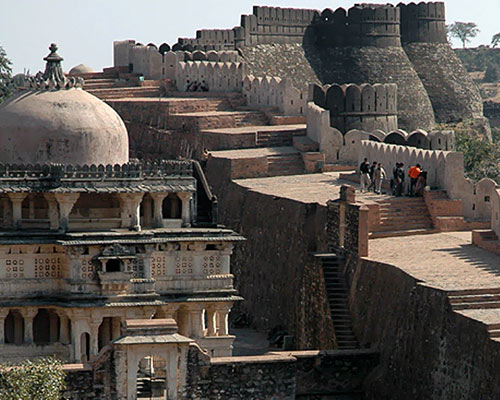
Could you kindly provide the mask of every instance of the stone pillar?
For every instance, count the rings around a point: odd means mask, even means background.
[[[7,308],[4,308],[0,309],[0,344],[6,343],[5,342],[5,329],[4,331],[5,325],[5,320],[9,312],[9,309]]]
[[[183,192],[177,194],[180,199],[181,199],[182,203],[182,225],[186,227],[191,225],[190,204],[190,202],[192,195],[191,193]]]
[[[89,356],[91,357],[95,357],[98,353],[99,352],[98,345],[98,337],[99,327],[102,320],[100,321],[93,320],[92,322],[89,322],[90,334],[90,345]]]
[[[48,203],[48,214],[50,225],[50,230],[58,230],[59,228],[59,219],[58,204],[53,194],[49,193],[45,193],[45,197]]]
[[[140,222],[140,204],[142,200],[144,193],[126,193],[119,195],[121,208],[122,227],[127,228],[138,231],[141,229]]]
[[[112,326],[111,331],[112,329],[112,335],[111,339],[114,340],[121,336],[121,322],[119,317],[113,317],[111,322]]]
[[[159,228],[163,227],[163,212],[162,208],[163,204],[163,200],[167,197],[167,193],[152,193],[150,194],[153,199],[154,205],[154,227]]]
[[[58,203],[59,207],[59,226],[61,231],[65,232],[69,230],[69,215],[74,205],[79,197],[79,193],[73,194],[62,193],[58,193],[54,195]]]
[[[199,338],[204,336],[204,327],[203,308],[200,306],[194,306],[189,309],[191,328],[191,337],[195,338]]]
[[[22,203],[27,195],[27,193],[9,193],[8,195],[12,204],[12,227],[15,229],[20,229],[22,220]]]
[[[73,315],[73,318],[69,321],[71,321],[71,328],[73,348],[74,353],[73,358],[75,362],[80,362],[82,361],[81,356],[82,352],[81,343],[81,338],[82,332],[81,325],[81,321],[77,320]]]
[[[207,315],[207,336],[216,336],[216,314],[215,310],[212,305],[211,307],[210,307],[206,309]]]
[[[7,229],[12,227],[11,212],[11,202],[10,202],[8,197],[2,197],[3,213],[3,225],[2,223],[3,228]]]
[[[226,305],[219,305],[218,307],[217,305],[216,318],[216,326],[217,336],[225,336],[229,334],[228,327],[228,317],[230,309],[230,306]]]
[[[33,320],[36,315],[37,315],[38,311],[37,309],[33,308],[22,308],[24,309],[20,309],[20,312],[23,317],[24,321],[24,343],[27,344],[32,344],[33,342]]]
[[[359,257],[367,257],[369,252],[369,210],[367,206],[362,206],[359,208],[358,221],[358,253]]]
[[[60,342],[63,344],[68,344],[70,343],[69,330],[68,325],[69,319],[67,315],[62,312],[59,312],[60,326]]]

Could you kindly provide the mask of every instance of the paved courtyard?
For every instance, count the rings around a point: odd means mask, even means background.
[[[496,255],[471,244],[471,232],[452,232],[408,237],[394,237],[369,240],[369,254],[368,259],[393,265],[425,283],[430,286],[446,290],[459,290],[485,288],[500,288],[500,256]]]

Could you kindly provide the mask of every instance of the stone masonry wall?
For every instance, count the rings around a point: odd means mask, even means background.
[[[483,109],[481,97],[477,86],[473,83],[460,60],[448,43],[411,43],[404,47],[405,51],[413,65],[425,88],[432,103],[437,123],[458,122],[467,119],[482,116]]]
[[[310,253],[326,251],[326,234],[325,229],[326,207],[315,204],[306,204],[286,199],[279,199],[249,190],[231,181],[229,176],[224,176],[223,170],[211,158],[207,166],[207,178],[219,200],[219,222],[242,234],[248,240],[236,247],[232,259],[232,271],[235,276],[235,287],[245,300],[237,305],[232,312],[233,317],[244,314],[252,316],[252,326],[260,330],[267,331],[279,326],[295,337],[297,348],[335,348],[334,330],[331,320],[323,281],[321,264]]]
[[[186,399],[200,399],[223,400],[237,399],[256,400],[293,400],[295,396],[295,385],[296,365],[293,357],[278,357],[274,361],[271,356],[266,362],[262,356],[260,361],[252,360],[248,357],[246,362],[228,359],[219,362],[214,359],[212,363],[204,363],[200,358],[200,352],[195,349],[191,348],[188,357],[188,374],[185,393],[181,398]]]
[[[485,326],[452,311],[445,292],[421,285],[413,278],[395,267],[362,259],[351,258],[346,271],[350,284],[350,300],[354,331],[362,347],[368,346],[381,349],[381,364],[373,373],[365,386],[367,399],[443,400],[496,399],[500,397],[500,387],[497,383],[500,378],[500,343],[490,340]]]
[[[396,83],[398,88],[397,96],[398,108],[398,127],[408,131],[419,129],[430,130],[434,125],[434,116],[431,103],[424,87],[403,49],[399,47],[378,48],[374,47],[338,47],[336,48],[326,48],[319,51],[319,57],[322,63],[315,68],[320,80],[324,83],[335,83],[339,84],[352,83],[360,84],[367,83],[373,84],[380,83]],[[307,59],[313,56],[313,60],[317,59],[318,55],[306,52]],[[306,46],[306,50],[311,48]]]

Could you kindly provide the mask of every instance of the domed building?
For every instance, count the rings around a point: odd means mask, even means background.
[[[71,69],[68,74],[71,76],[78,76],[83,74],[92,73],[95,71],[90,67],[84,64],[80,64],[78,65],[77,65],[72,68]]]
[[[68,362],[83,362],[95,359],[106,346],[121,335],[121,325],[128,319],[169,318],[175,320],[179,333],[175,340],[193,341],[214,356],[230,355],[234,337],[228,333],[228,314],[234,301],[242,299],[236,295],[230,270],[230,257],[234,243],[244,239],[231,231],[216,225],[216,204],[198,163],[189,161],[129,162],[128,137],[123,121],[108,105],[80,88],[78,79],[64,77],[56,45],[51,45],[45,72],[28,82],[29,89],[0,104],[0,361],[11,361],[46,355],[55,355]]]

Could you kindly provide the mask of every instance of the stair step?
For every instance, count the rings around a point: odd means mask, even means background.
[[[477,309],[483,309],[500,308],[500,301],[488,301],[484,302],[464,303],[452,304],[452,308],[455,310]]]

